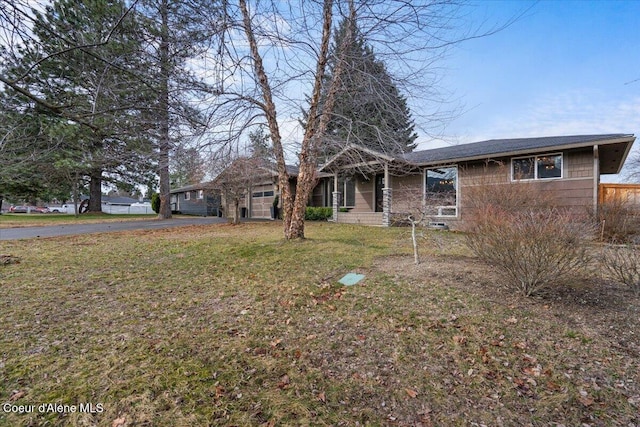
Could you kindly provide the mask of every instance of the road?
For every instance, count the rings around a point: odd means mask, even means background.
[[[134,230],[159,229],[193,225],[201,225],[221,223],[227,223],[227,218],[209,217],[192,217],[186,218],[183,217],[166,220],[144,220],[98,223],[54,225],[48,226],[31,227],[9,228],[0,229],[0,240],[11,240],[54,237],[69,235],[111,232]]]

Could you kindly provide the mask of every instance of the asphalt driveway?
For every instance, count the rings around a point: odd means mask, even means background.
[[[145,220],[83,224],[72,224],[31,227],[10,228],[0,229],[0,240],[10,240],[53,237],[59,236],[110,232],[134,230],[157,229],[169,228],[192,225],[201,225],[221,223],[227,223],[227,218],[209,217],[182,217],[165,220]]]

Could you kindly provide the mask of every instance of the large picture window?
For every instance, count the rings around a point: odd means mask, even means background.
[[[517,158],[512,159],[512,180],[529,180],[562,178],[563,160],[563,155],[560,153],[537,156],[533,156]]]
[[[425,205],[429,213],[434,216],[441,217],[456,217],[458,200],[457,194],[458,188],[458,170],[456,166],[449,167],[433,168],[425,170]]]

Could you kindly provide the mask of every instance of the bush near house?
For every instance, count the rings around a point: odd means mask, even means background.
[[[508,282],[507,286],[527,297],[537,294],[552,286],[562,286],[566,284],[566,279],[579,272],[588,264],[590,258],[588,248],[595,234],[595,229],[592,221],[585,217],[579,217],[573,212],[555,208],[552,200],[533,185],[523,189],[527,184],[520,183],[497,186],[479,186],[470,192],[470,204],[473,210],[473,215],[466,225],[468,247],[482,260],[499,268],[504,274]]]
[[[331,207],[306,207],[305,220],[312,221],[325,221],[332,217],[332,212],[333,212]]]

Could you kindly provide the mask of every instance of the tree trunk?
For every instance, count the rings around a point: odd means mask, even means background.
[[[102,212],[102,205],[101,201],[102,189],[102,169],[94,169],[90,171],[89,198],[88,212]]]
[[[249,45],[254,65],[254,72],[259,84],[264,101],[262,108],[266,115],[277,161],[277,165],[283,210],[283,219],[285,239],[295,239],[304,238],[304,219],[307,202],[316,181],[316,174],[318,145],[322,143],[321,138],[325,131],[332,112],[340,76],[344,66],[339,62],[334,73],[332,85],[319,115],[321,91],[324,79],[330,44],[333,0],[324,0],[323,11],[322,39],[318,55],[313,91],[310,103],[309,117],[302,143],[298,179],[294,197],[289,188],[289,177],[286,171],[284,156],[277,120],[275,105],[272,98],[272,93],[253,30],[250,17],[245,0],[240,0],[239,3],[243,17],[243,24]],[[348,35],[342,40],[345,47],[351,41]],[[355,19],[355,12],[351,4],[350,11],[351,18]]]
[[[169,40],[168,15],[168,0],[163,0],[160,6],[160,12],[162,21],[161,36],[161,42],[159,48],[160,63],[159,114],[159,135],[158,158],[160,207],[158,215],[158,219],[168,219],[172,217],[170,200],[169,152],[171,147],[170,138],[170,131],[169,122],[170,118],[169,109],[169,77],[171,64],[170,63]]]
[[[238,198],[235,198],[234,201],[234,213],[233,224],[236,225],[240,223],[240,203]]]

